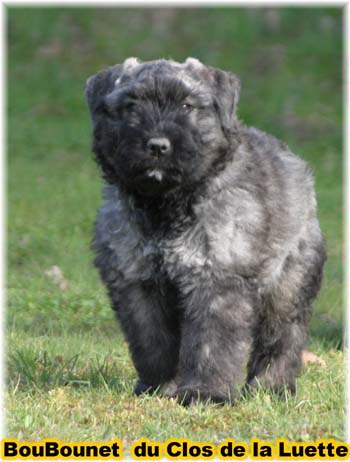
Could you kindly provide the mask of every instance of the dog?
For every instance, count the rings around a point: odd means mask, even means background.
[[[325,257],[325,247],[316,214],[316,202],[311,171],[307,164],[291,152],[286,145],[269,135],[239,123],[236,110],[240,91],[240,81],[236,75],[203,64],[195,58],[189,58],[183,63],[163,59],[147,62],[130,57],[122,63],[101,71],[87,80],[85,91],[93,125],[93,151],[106,183],[103,204],[98,212],[93,246],[96,253],[95,264],[108,290],[111,302],[126,338],[138,376],[135,393],[160,391],[186,405],[196,402],[234,402],[242,390],[263,386],[277,393],[296,390],[296,379],[301,367],[301,354],[306,342],[312,303],[320,288]]]

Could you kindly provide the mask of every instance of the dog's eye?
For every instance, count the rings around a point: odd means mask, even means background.
[[[193,110],[193,106],[189,105],[191,104],[183,103],[185,104],[182,104],[181,108],[184,112],[188,113],[192,111]]]

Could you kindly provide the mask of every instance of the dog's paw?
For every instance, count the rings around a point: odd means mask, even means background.
[[[197,388],[193,388],[188,386],[181,386],[178,387],[170,393],[165,394],[170,397],[176,398],[178,402],[184,406],[189,406],[200,403],[223,404],[230,402],[229,396],[224,396],[217,393]]]
[[[259,389],[263,389],[279,398],[285,398],[286,394],[295,395],[296,393],[296,380],[285,383],[286,382],[276,384],[264,379],[265,378],[259,378],[255,377],[247,383],[243,389],[243,396],[247,397],[250,396],[254,396]]]
[[[159,391],[162,396],[166,396],[170,398],[175,396],[178,384],[177,386],[177,384],[175,380],[174,379],[165,383],[160,387]]]
[[[134,389],[134,394],[137,396],[139,396],[143,394],[152,394],[156,392],[158,388],[158,386],[150,385],[140,381],[138,381],[135,386]]]

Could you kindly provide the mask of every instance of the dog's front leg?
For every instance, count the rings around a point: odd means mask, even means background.
[[[178,371],[175,380],[176,386],[169,387],[169,395],[176,396],[179,401],[185,405],[198,401],[210,401],[218,403],[227,402],[233,402],[241,385],[244,383],[246,375],[246,367],[252,343],[252,319],[253,305],[244,291],[235,290],[231,287],[222,288],[216,287],[212,282],[207,285],[199,285],[187,298],[187,304],[183,321]]]
[[[166,313],[166,309],[162,295],[157,292],[155,288],[146,290],[142,285],[136,283],[118,291],[110,290],[111,299],[125,336],[128,342],[134,365],[138,374],[138,382],[134,390],[137,395],[147,391],[153,391],[163,383],[169,380],[174,376],[178,360],[179,340],[178,325],[176,319],[171,319]]]

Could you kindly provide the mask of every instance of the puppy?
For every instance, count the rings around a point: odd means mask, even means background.
[[[86,95],[93,125],[93,150],[105,180],[104,202],[98,213],[94,237],[95,260],[126,338],[139,379],[135,389],[136,394],[157,389],[185,404],[196,401],[233,402],[244,384],[254,388],[258,383],[279,393],[286,387],[294,393],[311,313],[311,305],[320,288],[325,251],[318,221],[312,175],[306,163],[291,153],[286,145],[259,130],[242,125],[237,119],[236,110],[241,84],[234,74],[207,66],[192,57],[181,63],[169,60],[143,62],[131,57],[122,64],[101,71],[87,80]]]

